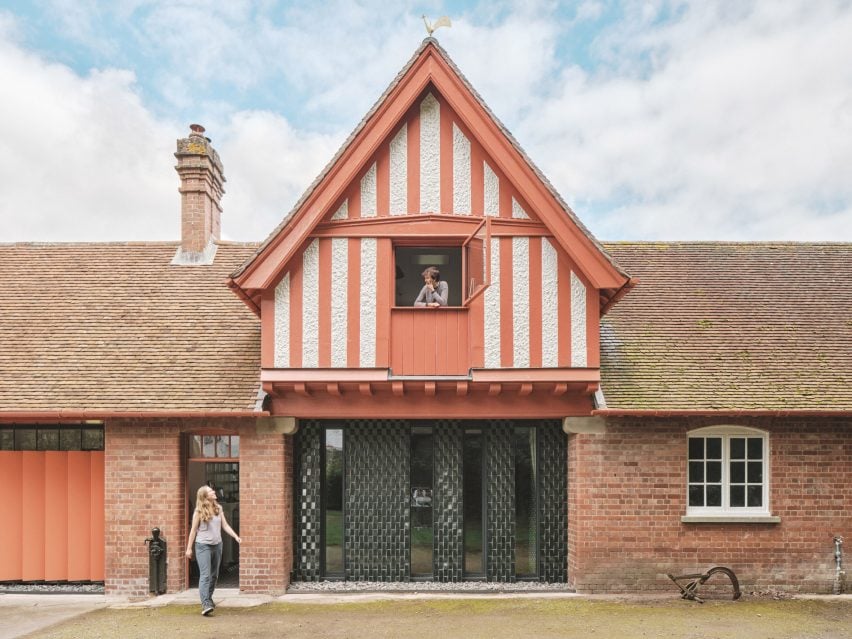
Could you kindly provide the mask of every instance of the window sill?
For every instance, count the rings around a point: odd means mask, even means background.
[[[410,305],[408,306],[393,306],[390,308],[394,311],[409,311],[413,310],[418,311],[461,311],[467,311],[470,306],[448,306],[450,305],[433,307],[425,306],[418,306]]]
[[[759,524],[776,524],[781,522],[780,516],[764,515],[726,515],[686,515],[681,517],[681,523],[736,523]]]

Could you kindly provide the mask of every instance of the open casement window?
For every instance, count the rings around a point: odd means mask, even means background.
[[[468,306],[472,300],[479,296],[490,284],[491,272],[491,218],[485,218],[465,240],[462,245],[463,261],[463,281],[465,285],[463,306]]]
[[[710,427],[688,432],[688,444],[687,515],[769,515],[768,453],[769,449],[768,434],[760,430],[738,427]]]

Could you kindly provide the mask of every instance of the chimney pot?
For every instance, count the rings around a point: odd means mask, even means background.
[[[203,134],[205,131],[205,129],[202,125],[198,124],[191,124],[190,127],[191,131],[196,134]]]

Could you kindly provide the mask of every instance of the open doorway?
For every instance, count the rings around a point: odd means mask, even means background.
[[[239,435],[190,435],[189,456],[187,470],[187,512],[188,516],[187,531],[191,525],[197,491],[204,484],[216,490],[219,503],[229,524],[239,534],[240,527],[239,490]],[[222,556],[217,587],[239,587],[239,545],[228,534],[222,534]],[[197,563],[193,559],[189,564],[189,587],[198,586],[199,573]]]

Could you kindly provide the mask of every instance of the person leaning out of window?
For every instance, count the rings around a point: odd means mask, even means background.
[[[422,274],[425,284],[414,302],[414,306],[423,307],[433,307],[446,306],[448,301],[448,286],[446,282],[440,280],[440,273],[437,267],[431,266],[424,270]]]

